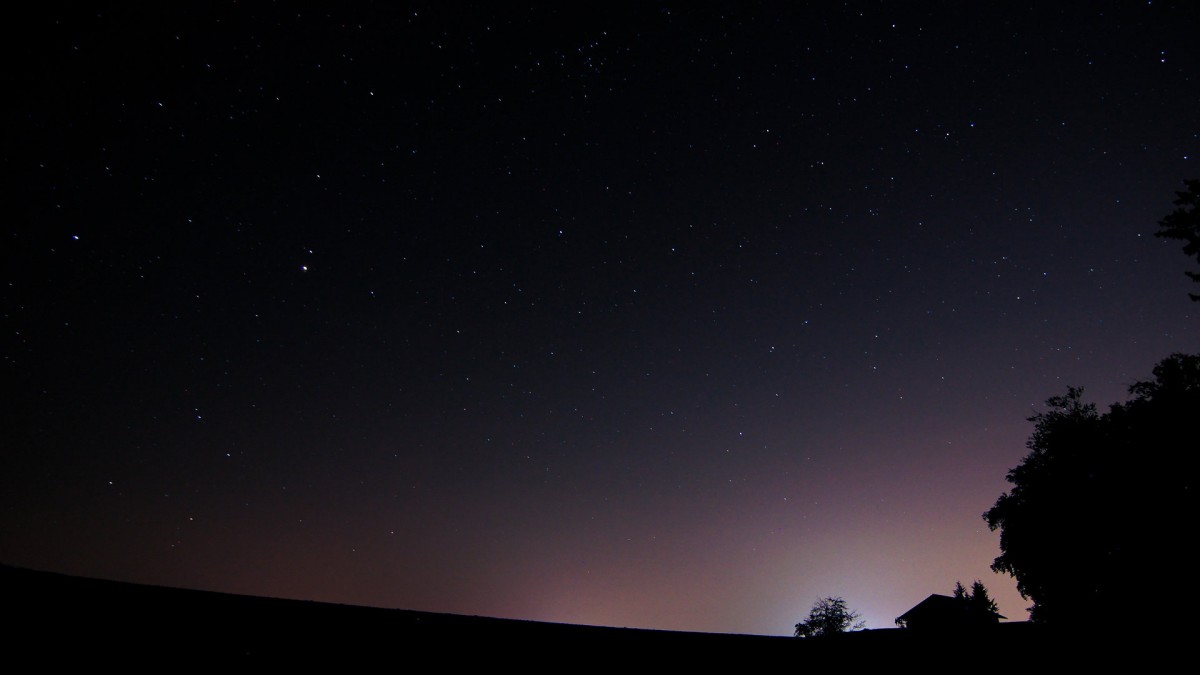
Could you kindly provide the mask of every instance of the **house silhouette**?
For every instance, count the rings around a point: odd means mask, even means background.
[[[992,626],[998,625],[1000,619],[1006,618],[998,613],[987,609],[983,609],[967,600],[938,594],[932,594],[896,619],[896,624],[901,627],[921,631],[955,631],[983,629]]]

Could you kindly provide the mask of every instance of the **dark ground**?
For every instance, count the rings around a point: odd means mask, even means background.
[[[234,663],[269,665],[408,665],[435,667],[514,665],[541,670],[585,667],[732,666],[742,668],[842,667],[852,669],[911,666],[936,672],[959,670],[969,662],[971,671],[1008,672],[1026,670],[1030,665],[1073,665],[1123,661],[1161,652],[1162,644],[1130,643],[1128,636],[1077,636],[1057,634],[1024,622],[1011,622],[987,633],[922,635],[899,629],[861,631],[824,640],[765,636],[690,633],[567,625],[252,597],[106,581],[0,566],[0,585],[8,629],[3,641],[7,663],[51,665],[172,665]]]

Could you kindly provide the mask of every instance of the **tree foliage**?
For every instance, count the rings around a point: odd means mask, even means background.
[[[845,600],[840,597],[827,597],[818,600],[811,609],[807,618],[795,625],[795,636],[803,638],[825,636],[855,630],[861,630],[866,623],[859,620],[860,616],[857,612],[850,610]]]
[[[985,616],[998,615],[998,606],[994,600],[990,598],[988,591],[981,581],[977,580],[973,583],[970,591],[963,594],[963,599],[967,604],[971,615]],[[956,583],[956,591],[962,587],[960,583]]]
[[[1200,262],[1200,180],[1185,180],[1187,190],[1177,193],[1177,198],[1173,203],[1178,207],[1159,222],[1160,229],[1155,236],[1185,241],[1183,249],[1185,254],[1196,257]],[[1200,273],[1185,272],[1193,281],[1200,282]],[[1200,301],[1200,294],[1189,293],[1189,297],[1194,301]]]
[[[1033,601],[1030,618],[1040,622],[1078,625],[1098,622],[1122,605],[1146,593],[1152,583],[1183,574],[1184,546],[1182,534],[1191,530],[1190,520],[1195,513],[1197,432],[1196,423],[1200,407],[1200,355],[1175,354],[1155,366],[1153,379],[1130,386],[1131,401],[1112,405],[1108,413],[1100,414],[1094,405],[1083,401],[1081,388],[1047,400],[1048,409],[1029,418],[1036,425],[1027,445],[1030,453],[1006,475],[1011,486],[983,516],[991,529],[1000,531],[1000,552],[992,569],[1015,576],[1020,594]]]

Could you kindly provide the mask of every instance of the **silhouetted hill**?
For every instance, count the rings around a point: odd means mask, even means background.
[[[313,660],[368,661],[376,658],[425,660],[430,656],[445,664],[491,661],[547,662],[565,649],[579,656],[588,652],[600,659],[616,658],[619,654],[652,653],[663,656],[729,653],[767,653],[794,646],[791,639],[765,636],[721,635],[581,626],[265,598],[106,581],[0,566],[5,614],[18,625],[12,643],[18,651],[47,654],[73,662],[114,659],[144,662],[183,658],[306,663]]]
[[[5,618],[12,627],[5,636],[8,658],[37,657],[40,663],[78,664],[115,663],[129,664],[246,663],[279,665],[323,663],[464,666],[515,664],[536,669],[576,669],[581,666],[630,667],[730,666],[778,668],[836,666],[853,668],[911,663],[936,671],[962,665],[962,658],[983,659],[973,671],[1002,672],[1018,669],[1040,653],[1065,663],[1102,658],[1105,643],[1091,644],[1085,652],[1074,638],[1066,642],[1027,623],[1009,623],[987,633],[922,634],[896,629],[864,631],[820,639],[693,633],[582,626],[340,605],[158,587],[92,579],[0,566],[0,590],[3,594]]]

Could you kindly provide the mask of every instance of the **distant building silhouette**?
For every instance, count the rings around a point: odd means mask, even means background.
[[[979,608],[965,600],[938,594],[932,594],[896,619],[896,625],[909,629],[924,631],[954,631],[971,630],[998,625],[1000,619],[1007,618],[996,612]]]

